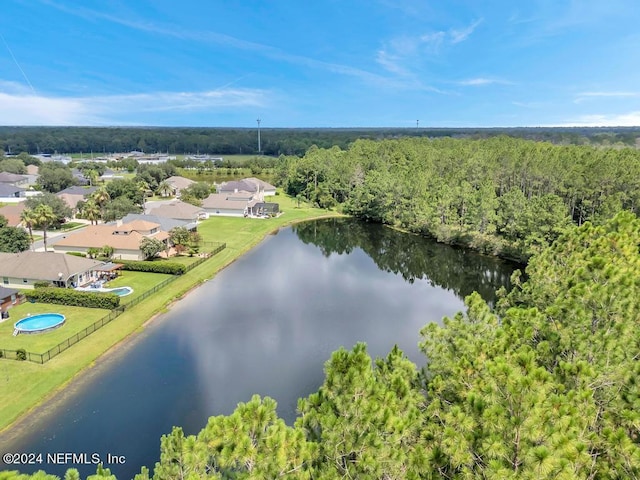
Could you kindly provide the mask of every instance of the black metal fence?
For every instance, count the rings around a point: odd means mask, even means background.
[[[69,337],[44,353],[39,353],[29,352],[22,349],[14,350],[0,349],[0,358],[19,360],[25,360],[41,364],[45,363],[81,340],[110,322],[132,306],[136,305],[156,292],[175,280],[180,275],[175,275],[165,280],[151,289],[112,310],[106,315],[81,331]],[[209,254],[188,265],[187,272],[219,253],[226,248],[226,243],[219,244],[212,242],[206,242],[212,244],[216,247]]]

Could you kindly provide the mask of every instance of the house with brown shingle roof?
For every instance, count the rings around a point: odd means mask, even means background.
[[[24,202],[21,202],[13,204],[7,205],[0,207],[0,215],[4,216],[8,221],[8,226],[16,227],[21,224],[21,215],[25,208]]]
[[[169,247],[169,234],[161,229],[159,224],[143,220],[136,220],[126,223],[93,225],[75,233],[65,235],[62,239],[57,240],[52,249],[56,252],[76,252],[87,253],[90,248],[102,249],[105,245],[114,248],[113,258],[127,260],[144,260],[144,255],[140,249],[140,243],[144,237],[159,239]]]
[[[196,182],[187,178],[180,176],[172,176],[166,179],[166,180],[171,186],[173,190],[173,196],[179,196],[180,192]]]
[[[105,262],[59,253],[26,251],[18,253],[0,253],[0,278],[4,287],[9,288],[33,288],[36,281],[48,281],[57,286],[66,287],[73,285],[81,286],[97,279],[99,269]]]

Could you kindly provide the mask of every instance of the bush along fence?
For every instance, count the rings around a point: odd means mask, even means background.
[[[182,274],[174,274],[174,276],[168,278],[159,284],[123,305],[117,305],[106,315],[83,330],[69,337],[44,353],[37,353],[29,352],[23,349],[14,350],[0,349],[0,358],[12,359],[22,361],[30,361],[35,363],[44,364],[73,345],[110,322],[116,318],[128,309],[139,303],[178,278]],[[186,267],[182,273],[186,273],[226,248],[226,243],[216,244],[214,250]],[[44,302],[50,302],[49,297],[43,297],[46,299],[38,300]],[[49,288],[33,290],[35,291],[50,290]],[[59,290],[65,293],[66,290]]]

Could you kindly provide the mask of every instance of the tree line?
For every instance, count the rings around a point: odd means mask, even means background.
[[[174,154],[231,154],[302,155],[313,145],[323,148],[338,146],[344,149],[359,139],[385,139],[405,137],[417,137],[436,138],[444,137],[467,138],[486,138],[502,134],[539,141],[569,144],[623,145],[633,147],[640,134],[640,128],[633,127],[561,128],[464,128],[457,129],[437,128],[298,128],[261,128],[261,152],[258,153],[257,128],[178,128],[174,127],[154,128],[130,127],[22,127],[0,126],[0,149],[13,154],[27,152],[31,154],[76,153],[106,153],[137,151]]]
[[[422,328],[420,345],[425,357],[423,365],[412,364],[396,346],[385,358],[371,359],[364,344],[334,352],[325,365],[325,379],[318,391],[298,401],[298,418],[289,426],[277,414],[274,400],[255,396],[227,416],[213,416],[197,435],[187,435],[177,426],[160,440],[160,459],[152,472],[145,466],[135,480],[292,478],[297,479],[357,478],[362,479],[623,479],[640,477],[640,337],[636,334],[640,305],[636,300],[640,293],[640,220],[630,212],[622,212],[598,226],[588,222],[564,232],[554,244],[530,260],[526,281],[514,273],[515,288],[509,294],[502,290],[497,307],[492,309],[476,292],[466,298],[466,312]],[[30,476],[6,471],[0,478],[53,479],[43,472]],[[115,478],[108,469],[100,468],[92,479]],[[79,479],[78,471],[69,470],[64,479]]]
[[[634,149],[597,148],[592,146],[558,145],[499,136],[487,139],[431,139],[411,138],[378,141],[358,140],[345,150],[338,147],[327,149],[311,147],[303,157],[281,156],[276,175],[277,182],[289,194],[326,208],[339,208],[359,218],[391,225],[432,237],[444,243],[468,246],[483,252],[525,262],[530,255],[549,245],[572,224],[580,225],[587,221],[601,223],[622,209],[637,212],[640,208],[640,152]]]

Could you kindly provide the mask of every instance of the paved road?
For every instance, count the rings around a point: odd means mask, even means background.
[[[50,247],[70,233],[75,233],[83,230],[87,227],[83,227],[69,231],[47,231],[47,242],[48,250],[50,250]],[[34,242],[32,249],[34,251],[44,251],[44,242],[42,239]],[[90,222],[80,219],[73,219],[72,222],[79,223],[84,223],[88,226]],[[33,230],[33,235],[43,236],[43,232],[40,230]]]

